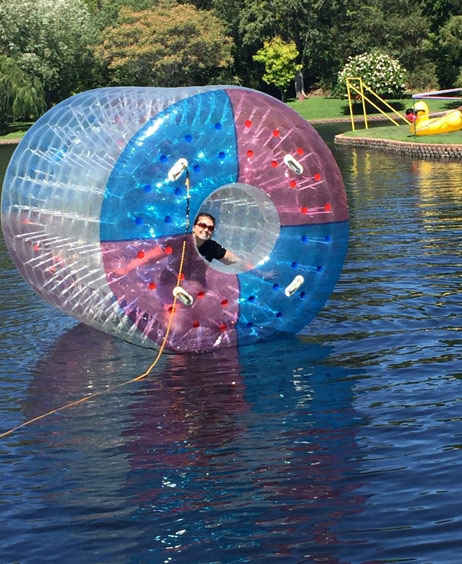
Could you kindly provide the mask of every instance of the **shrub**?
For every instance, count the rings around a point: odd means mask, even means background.
[[[346,96],[347,92],[346,87],[346,78],[362,78],[365,85],[371,89],[378,95],[384,98],[400,98],[404,92],[405,86],[405,71],[397,60],[383,53],[377,52],[365,53],[349,59],[342,71],[338,75],[338,81],[336,94],[340,96]]]

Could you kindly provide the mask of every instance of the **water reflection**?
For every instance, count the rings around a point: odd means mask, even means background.
[[[151,379],[92,400],[80,407],[55,415],[20,432],[13,442],[15,472],[1,478],[9,490],[10,513],[16,520],[37,519],[33,532],[21,531],[21,539],[41,560],[48,551],[38,540],[60,518],[59,539],[53,543],[61,557],[78,549],[83,562],[211,562],[220,545],[219,561],[228,562],[272,555],[284,558],[301,558],[313,553],[333,564],[338,542],[332,528],[362,508],[365,498],[355,492],[360,485],[355,478],[356,428],[363,422],[352,407],[351,372],[324,364],[331,349],[292,340],[238,350],[232,348],[208,355],[168,355]],[[26,419],[78,397],[129,378],[145,369],[150,352],[124,343],[80,324],[62,336],[35,366],[23,408]],[[6,555],[12,560],[25,553],[6,541]],[[123,530],[123,540],[114,540],[113,530]],[[86,542],[76,546],[75,536]],[[109,559],[108,542],[112,547]]]

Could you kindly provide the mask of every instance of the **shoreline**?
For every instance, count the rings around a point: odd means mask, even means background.
[[[344,134],[339,134],[334,137],[334,144],[357,148],[376,149],[389,152],[424,158],[451,159],[462,160],[462,144],[452,144],[416,143],[392,140],[363,137],[349,137]]]

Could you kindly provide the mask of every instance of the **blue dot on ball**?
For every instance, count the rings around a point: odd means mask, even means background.
[[[194,164],[193,171],[197,173],[201,171],[201,169],[200,165],[196,164],[195,166]]]
[[[301,238],[301,242],[303,243],[307,243],[309,239],[307,235],[303,235]]]
[[[165,155],[161,155],[160,158],[160,162],[165,163],[168,161],[168,157]]]
[[[221,130],[222,128],[222,124],[218,122],[214,124],[216,125],[214,126],[216,130]]]
[[[276,314],[276,317],[280,318],[283,315],[282,312],[278,311]]]
[[[224,159],[226,155],[224,151],[222,151],[218,153],[218,158],[220,159]]]
[[[172,220],[171,216],[167,216],[164,218],[164,222],[167,223],[171,223],[172,221]]]
[[[191,134],[186,134],[184,138],[186,142],[190,143],[191,142],[193,138]]]
[[[180,195],[182,192],[182,191],[180,187],[176,187],[174,190],[174,194],[176,195]]]
[[[142,225],[143,223],[143,219],[141,217],[137,217],[135,220],[135,224],[138,225]]]
[[[144,191],[147,192],[151,192],[152,190],[152,189],[151,185],[147,184],[144,187]]]

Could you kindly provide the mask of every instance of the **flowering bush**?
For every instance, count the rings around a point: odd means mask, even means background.
[[[347,92],[346,87],[346,78],[362,78],[364,84],[380,96],[384,98],[399,98],[403,94],[405,87],[404,81],[405,77],[405,71],[397,60],[385,54],[378,52],[372,52],[359,55],[350,59],[343,69],[338,75],[337,95],[342,95],[346,96]],[[355,87],[358,84],[353,83]]]

